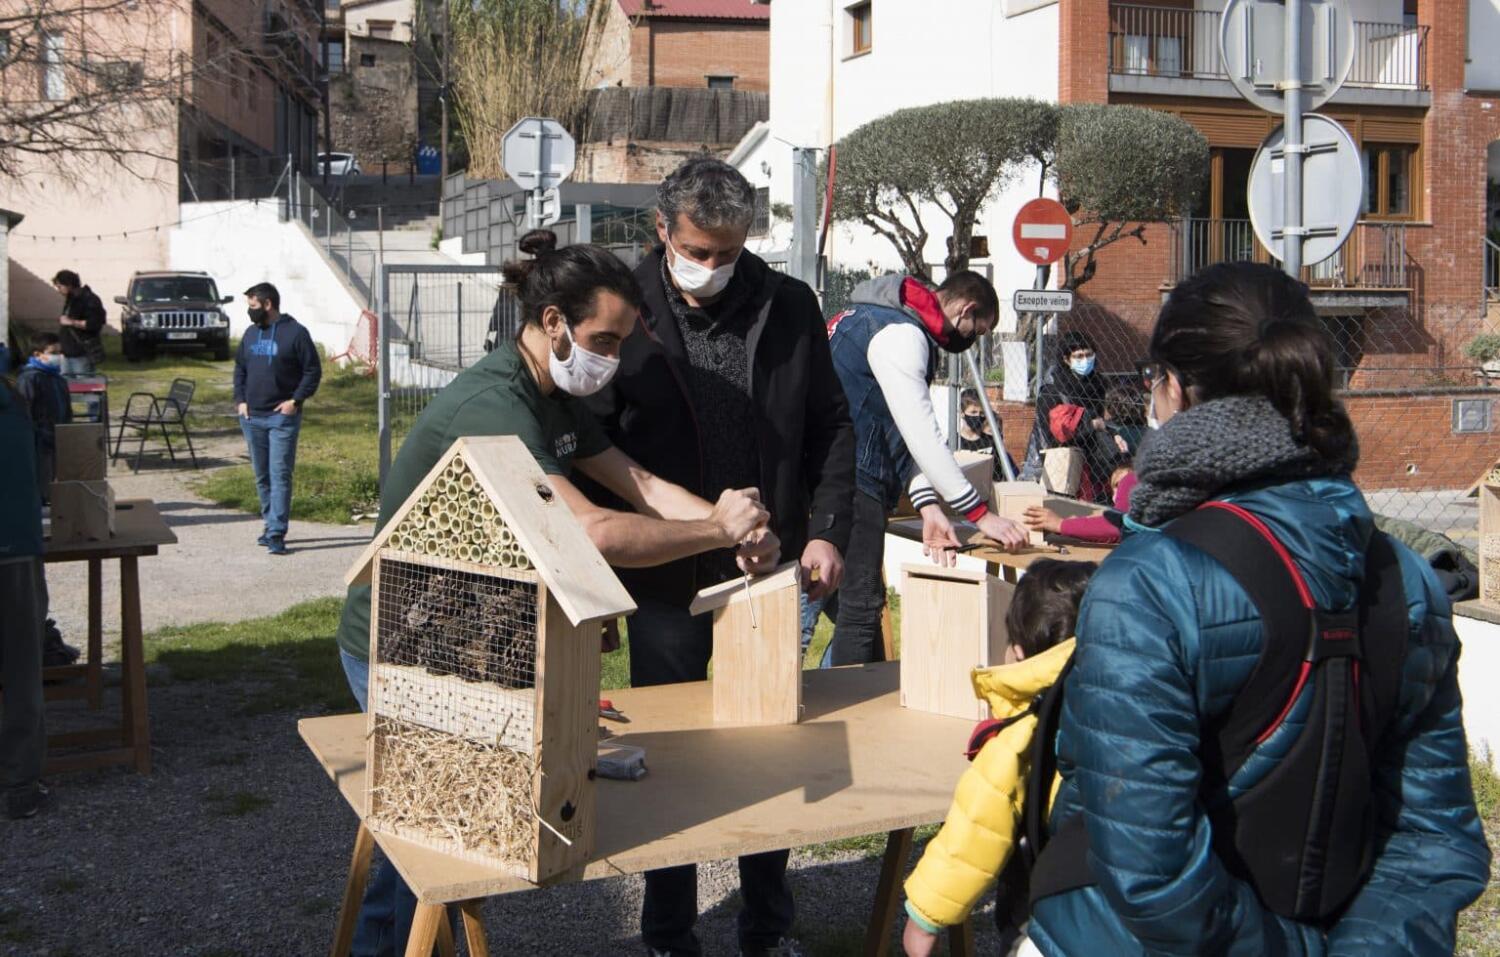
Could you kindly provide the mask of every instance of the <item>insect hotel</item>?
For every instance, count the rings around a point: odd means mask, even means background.
[[[1500,467],[1487,473],[1478,485],[1480,545],[1480,599],[1486,602],[1500,604]]]
[[[348,580],[372,586],[366,824],[370,829],[498,867],[536,883],[584,865],[594,848],[600,622],[635,611],[627,593],[519,439],[509,436],[458,439],[361,556]]]

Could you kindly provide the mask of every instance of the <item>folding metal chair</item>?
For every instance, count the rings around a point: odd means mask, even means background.
[[[177,426],[186,442],[194,468],[199,468],[191,438],[186,422],[186,417],[196,386],[194,379],[176,378],[165,397],[158,397],[151,393],[137,392],[130,395],[120,421],[111,461],[118,459],[125,429],[129,427],[135,429],[140,437],[132,471],[138,472],[146,440],[153,427],[159,428],[171,460],[175,463],[177,459],[168,430],[168,426]],[[142,400],[143,413],[136,411],[137,399]]]

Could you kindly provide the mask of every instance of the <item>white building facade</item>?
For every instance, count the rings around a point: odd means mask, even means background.
[[[792,203],[792,147],[825,148],[862,125],[898,109],[956,100],[998,97],[1026,97],[1054,103],[1058,97],[1059,20],[1056,0],[798,0],[775,5],[771,26],[770,123],[751,132],[730,159],[759,188],[769,188],[773,208]],[[1010,239],[1012,219],[1021,205],[1038,194],[1038,175],[1034,172],[1005,188],[982,212],[974,233],[988,238],[990,257],[973,260],[973,268],[990,272],[1004,302],[1010,289],[1032,286],[1035,268],[1016,255]],[[825,251],[831,268],[897,270],[901,261],[889,242],[861,225],[835,223]],[[922,212],[932,234],[925,258],[938,265],[945,258],[948,219],[933,207]],[[752,247],[760,252],[787,247],[791,222],[774,216],[770,231]]]

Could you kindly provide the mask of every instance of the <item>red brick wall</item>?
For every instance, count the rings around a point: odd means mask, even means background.
[[[757,22],[660,20],[646,17],[634,27],[631,39],[631,86],[707,87],[707,76],[735,76],[734,89],[761,92],[769,92],[769,22]]]

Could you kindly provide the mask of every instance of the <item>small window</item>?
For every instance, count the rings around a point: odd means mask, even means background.
[[[64,52],[64,39],[61,33],[47,33],[43,34],[41,65],[41,90],[43,99],[49,101],[61,101],[67,96],[63,62]]]
[[[1415,214],[1415,199],[1413,190],[1416,147],[1410,144],[1395,145],[1365,144],[1362,152],[1365,171],[1366,193],[1363,209],[1365,215],[1378,218],[1413,218]]]
[[[750,235],[755,236],[763,236],[769,233],[771,228],[771,216],[770,189],[765,187],[755,189],[755,203]]]
[[[11,51],[11,31],[7,30],[0,30],[0,66],[10,59]]]
[[[325,65],[326,71],[330,74],[336,74],[344,72],[344,43],[340,41],[330,41],[327,45],[327,61]]]
[[[848,7],[846,11],[849,21],[849,34],[850,38],[849,55],[854,56],[869,52],[872,48],[872,2],[862,2]]]
[[[376,64],[376,58],[374,54],[370,53],[361,53],[359,59],[359,65],[362,67],[374,67]]]
[[[707,77],[707,88],[714,90],[730,90],[734,89],[734,85],[735,77],[724,75],[711,75]]]
[[[378,20],[371,20],[368,24],[368,34],[370,38],[374,39],[393,40],[395,21]]]
[[[1403,9],[1402,22],[1404,27],[1409,28],[1414,28],[1418,26],[1417,9],[1417,0],[1403,0]]]

